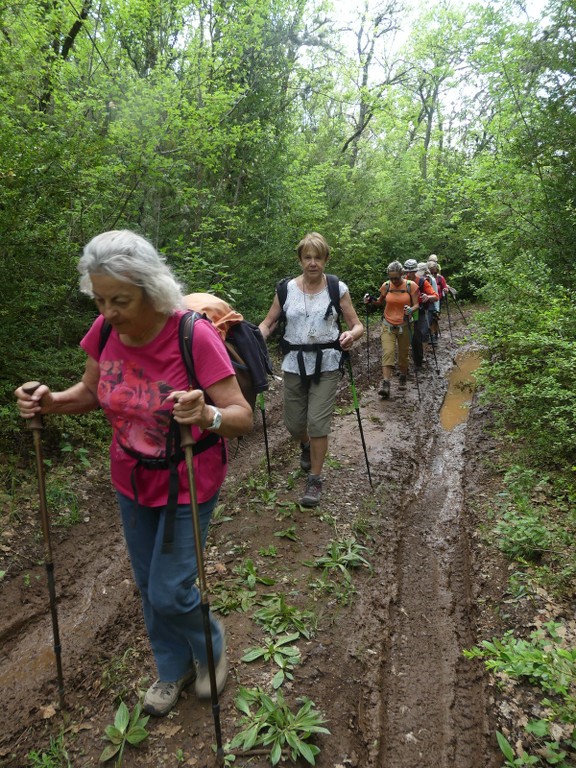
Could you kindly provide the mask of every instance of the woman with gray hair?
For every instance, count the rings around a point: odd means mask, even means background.
[[[184,686],[194,681],[197,697],[209,698],[211,694],[201,600],[196,584],[197,566],[190,510],[190,489],[181,450],[172,455],[168,437],[177,433],[176,425],[190,425],[194,442],[194,466],[203,546],[227,467],[225,440],[251,431],[252,410],[242,395],[224,344],[208,320],[195,321],[192,345],[196,388],[189,391],[188,375],[179,347],[179,322],[185,311],[182,290],[166,264],[149,241],[134,232],[124,230],[101,233],[87,244],[79,263],[81,290],[93,298],[100,313],[80,344],[88,356],[82,380],[63,392],[53,392],[43,384],[30,396],[20,388],[15,391],[21,416],[31,418],[37,414],[78,414],[102,407],[114,433],[110,449],[112,483],[115,488],[135,580],[141,595],[144,617],[159,676],[146,693],[143,706],[146,712],[158,716],[166,715],[176,703]],[[228,671],[223,626],[210,614],[217,687],[223,689]],[[176,476],[177,492],[169,493],[169,484]]]
[[[390,382],[394,369],[396,357],[400,374],[399,383],[401,389],[405,388],[406,384],[411,331],[409,323],[412,319],[412,314],[418,310],[418,287],[415,282],[407,281],[403,276],[403,268],[401,262],[395,261],[387,265],[388,280],[380,287],[378,299],[366,293],[363,302],[378,307],[384,306],[382,336],[382,383],[378,393],[384,400],[390,397]]]

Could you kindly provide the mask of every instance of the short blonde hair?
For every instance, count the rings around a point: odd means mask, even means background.
[[[297,249],[298,258],[301,259],[303,251],[307,248],[313,248],[322,258],[327,259],[330,254],[330,248],[325,238],[320,234],[316,232],[313,232],[306,234],[298,244]]]

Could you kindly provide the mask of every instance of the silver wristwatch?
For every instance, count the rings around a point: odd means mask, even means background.
[[[207,427],[208,430],[213,431],[217,430],[220,428],[222,421],[222,415],[220,411],[214,406],[210,404],[210,408],[212,409],[214,416],[212,423]]]

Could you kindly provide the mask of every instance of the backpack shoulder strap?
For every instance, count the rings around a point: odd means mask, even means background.
[[[179,340],[180,350],[185,366],[188,378],[188,383],[190,387],[197,386],[192,352],[192,348],[194,325],[196,320],[206,316],[192,310],[181,316],[179,324]]]
[[[285,317],[284,307],[287,297],[287,290],[288,283],[294,278],[290,277],[286,277],[277,282],[276,287],[276,291],[281,309],[282,314],[281,317]]]
[[[331,308],[334,307],[337,313],[338,317],[340,317],[342,313],[340,302],[339,283],[339,279],[336,275],[326,274],[327,284],[330,300],[330,302],[326,311],[325,317],[329,316]]]
[[[104,320],[101,327],[100,331],[99,344],[99,354],[101,355],[106,344],[110,336],[112,330],[112,326],[108,321]]]

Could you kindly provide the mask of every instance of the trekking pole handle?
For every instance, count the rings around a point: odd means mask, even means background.
[[[27,427],[30,429],[43,429],[43,424],[41,414],[37,414],[31,418],[27,420]],[[41,383],[37,381],[32,381],[22,384],[22,390],[28,395],[33,395],[36,390],[41,386]]]
[[[194,440],[192,435],[191,425],[187,424],[179,424],[180,432],[180,437],[181,447],[184,449],[190,446],[194,446]]]

